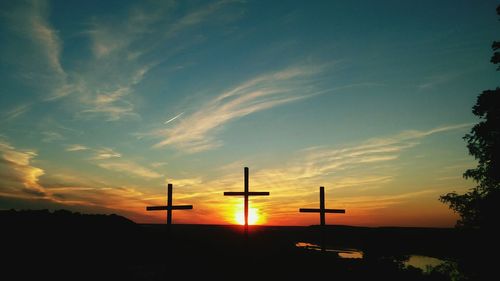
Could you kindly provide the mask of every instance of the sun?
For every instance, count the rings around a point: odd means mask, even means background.
[[[258,209],[254,208],[249,208],[248,220],[248,224],[251,225],[253,225],[258,224],[259,220],[259,218]],[[237,223],[237,224],[244,225],[245,222],[244,217],[244,211],[242,210],[237,210],[235,214],[235,219]]]

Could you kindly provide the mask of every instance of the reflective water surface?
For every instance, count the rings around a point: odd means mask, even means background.
[[[404,262],[405,266],[412,266],[423,270],[424,271],[432,267],[434,267],[444,263],[445,262],[444,260],[432,257],[420,255],[410,255],[410,256],[409,260]]]
[[[328,252],[333,252],[337,253],[340,258],[353,259],[362,259],[363,257],[363,252],[359,250],[355,249],[342,249],[328,248],[328,247],[324,249],[324,250]],[[311,250],[321,251],[322,249],[319,245],[306,242],[297,242],[295,245],[296,247]]]

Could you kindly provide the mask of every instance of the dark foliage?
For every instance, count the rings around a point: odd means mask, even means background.
[[[440,200],[445,203],[449,204],[450,208],[460,215],[460,219],[456,224],[460,227],[466,227],[490,229],[495,229],[496,215],[500,213],[500,87],[493,90],[485,90],[478,97],[476,103],[473,107],[472,113],[480,118],[480,122],[473,127],[470,132],[464,136],[470,155],[474,156],[478,161],[477,167],[473,169],[469,169],[462,175],[468,179],[473,179],[478,185],[465,194],[459,194],[452,192],[441,196]],[[496,64],[500,63],[500,42],[495,41],[492,45],[494,53],[491,59],[492,63]],[[500,15],[500,7],[499,5],[496,12]]]
[[[329,226],[324,229],[326,247],[361,249],[364,254],[364,259],[342,259],[334,252],[322,252],[296,248],[295,243],[302,241],[319,244],[322,239],[321,228],[317,226],[307,227],[250,227],[250,238],[245,241],[241,226],[185,225],[173,225],[170,230],[164,225],[138,225],[122,217],[114,215],[83,215],[62,210],[54,212],[40,211],[0,211],[0,224],[2,228],[2,276],[13,276],[12,280],[58,280],[163,280],[180,277],[190,279],[202,277],[206,279],[245,278],[256,278],[301,279],[312,280],[325,277],[346,280],[450,280],[446,276],[456,268],[443,268],[431,274],[423,273],[420,269],[403,267],[403,263],[408,254],[428,255],[448,259],[466,260],[468,267],[460,270],[475,280],[482,280],[476,272],[483,272],[484,261],[488,258],[480,253],[489,245],[469,245],[464,241],[477,240],[475,231],[458,229],[406,228],[380,228]]]

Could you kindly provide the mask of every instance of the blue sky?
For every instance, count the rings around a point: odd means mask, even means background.
[[[347,215],[328,219],[333,224],[451,226],[457,217],[436,199],[441,194],[454,190],[463,191],[474,184],[461,178],[462,171],[476,164],[467,153],[462,137],[476,121],[471,112],[476,96],[483,90],[497,86],[495,67],[489,63],[491,42],[499,36],[495,1],[376,1],[163,1],[3,1],[0,5],[0,152],[2,156],[0,179],[0,208],[65,208],[84,211],[120,213],[140,222],[161,222],[163,214],[146,214],[145,205],[163,203],[166,182],[173,182],[178,202],[196,204],[193,211],[176,214],[179,223],[231,223],[239,201],[221,197],[223,191],[242,188],[242,167],[250,166],[252,187],[271,191],[272,197],[252,200],[260,215],[262,224],[315,224],[316,216],[297,214],[296,208],[316,205],[318,185],[324,185],[331,204],[348,209]]]

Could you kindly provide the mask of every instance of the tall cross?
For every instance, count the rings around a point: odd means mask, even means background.
[[[169,228],[172,223],[172,211],[175,210],[184,210],[193,209],[193,205],[180,205],[174,206],[172,203],[173,199],[172,197],[173,189],[173,185],[169,183],[168,185],[167,200],[167,205],[165,206],[147,206],[146,210],[149,211],[154,211],[167,210],[167,224]]]
[[[224,192],[224,196],[244,196],[244,225],[245,237],[248,237],[248,224],[249,196],[268,196],[271,194],[268,192],[250,192],[249,189],[249,168],[245,166],[244,171],[244,191],[242,192]]]
[[[324,188],[322,185],[320,188],[320,207],[319,209],[309,208],[301,208],[300,207],[299,212],[312,213],[320,213],[320,224],[321,226],[325,226],[325,213],[345,213],[345,209],[325,209],[325,203]]]

